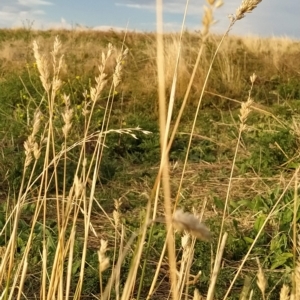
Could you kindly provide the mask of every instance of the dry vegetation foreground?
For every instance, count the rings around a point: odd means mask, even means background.
[[[160,159],[160,134],[158,126],[156,43],[154,34],[78,31],[49,31],[37,32],[30,29],[0,30],[0,150],[0,249],[4,253],[0,258],[0,296],[9,290],[11,297],[17,297],[21,289],[24,297],[56,299],[63,294],[90,298],[105,294],[107,285],[112,284],[110,299],[116,299],[125,289],[136,264],[136,279],[131,290],[133,299],[165,299],[169,297],[169,272],[167,255],[164,251],[166,232],[164,222],[153,222],[143,227],[144,220],[161,218],[164,214],[163,195],[160,189],[155,190]],[[246,255],[244,266],[233,286],[229,299],[247,299],[251,289],[254,299],[262,299],[261,286],[257,280],[266,284],[264,297],[277,300],[283,285],[293,287],[292,274],[299,271],[300,246],[296,244],[299,218],[298,183],[300,132],[300,42],[285,38],[227,37],[214,62],[194,131],[191,131],[195,112],[209,66],[220,37],[210,36],[205,45],[184,113],[169,152],[170,185],[172,204],[200,216],[210,230],[212,236],[209,242],[196,240],[186,234],[175,233],[178,275],[187,274],[186,282],[180,289],[190,296],[195,289],[203,296],[207,294],[216,252],[220,244],[219,234],[227,231],[228,235],[215,291],[215,299],[222,299]],[[202,41],[199,33],[184,32],[174,108],[173,127],[185,94]],[[167,95],[171,93],[179,36],[170,34],[164,37],[165,78]],[[146,248],[138,262],[138,240],[146,236]],[[112,271],[119,263],[121,272]],[[255,72],[257,78],[248,79]]]

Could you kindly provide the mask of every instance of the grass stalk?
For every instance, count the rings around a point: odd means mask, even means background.
[[[166,102],[165,89],[164,66],[164,52],[163,29],[163,12],[162,14],[163,5],[162,0],[157,0],[156,4],[157,28],[156,39],[157,37],[157,65],[158,87],[159,111],[159,124],[160,134],[161,156],[162,180],[163,191],[164,197],[164,205],[166,220],[166,224],[167,232],[172,230],[172,209],[170,193],[170,188],[168,164],[167,138],[166,125]],[[179,295],[178,296],[176,292],[177,281],[176,274],[176,263],[173,234],[170,234],[167,239],[167,246],[169,263],[170,273],[170,280],[172,295],[172,299],[177,300]]]

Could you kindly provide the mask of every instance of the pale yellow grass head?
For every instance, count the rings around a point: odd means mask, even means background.
[[[199,220],[196,216],[190,213],[186,212],[185,213],[182,209],[178,209],[174,214],[172,219],[174,228],[180,231],[184,230],[188,232],[192,235],[201,240],[208,241],[211,239],[211,234],[208,228],[201,222]]]
[[[249,13],[253,11],[256,7],[262,0],[244,0],[240,6],[236,11],[236,20],[240,20],[240,19],[244,18],[245,14],[245,13]]]

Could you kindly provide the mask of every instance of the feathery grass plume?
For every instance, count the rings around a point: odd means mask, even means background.
[[[102,272],[106,270],[110,265],[109,259],[106,255],[107,247],[108,242],[102,239],[100,241],[100,249],[96,252],[98,253],[99,269],[100,290],[101,291],[101,296],[103,292],[102,276]]]
[[[37,142],[34,142],[33,148],[32,152],[33,150],[33,155],[36,161],[37,160],[38,160],[40,156],[41,152],[41,150]]]
[[[179,210],[176,210],[172,218],[173,225],[176,230],[182,231],[184,230],[188,232],[192,235],[201,240],[205,241],[209,241],[211,238],[211,234],[208,228],[195,217],[196,216],[190,213],[186,212],[185,212],[181,209],[177,209]]]
[[[193,254],[193,249],[191,245],[191,236],[189,233],[185,233],[181,238],[182,253],[182,257],[180,263],[180,268],[178,272],[177,271],[178,276],[177,287],[177,291],[179,295],[182,295],[184,287],[188,281],[188,277],[190,273],[190,269],[191,261],[190,261],[194,255]]]
[[[210,28],[215,22],[213,17],[213,13],[214,9],[221,7],[223,5],[223,1],[222,0],[218,0],[216,3],[216,0],[207,0],[207,4],[208,2],[209,6],[204,6],[204,15],[202,20],[202,24],[203,26],[201,30],[201,32],[203,36],[207,36],[209,33]]]
[[[40,156],[40,148],[38,144],[35,140],[36,135],[38,132],[40,128],[41,119],[41,115],[42,115],[39,109],[37,109],[34,114],[33,123],[32,133],[29,135],[27,139],[24,143],[25,155],[25,160],[24,167],[27,168],[30,164],[34,156],[35,159],[38,160]]]
[[[114,200],[114,206],[115,208],[113,212],[113,218],[117,229],[120,223],[120,206],[122,205],[122,201],[121,198],[117,200]]]
[[[99,272],[101,273],[106,270],[109,266],[110,265],[109,260],[110,259],[106,256],[107,246],[108,242],[102,239],[101,238],[100,243],[101,243],[100,248],[98,251],[99,268]]]
[[[197,289],[194,290],[193,300],[202,300],[202,296],[200,294],[199,290]]]
[[[290,298],[290,290],[288,286],[284,284],[281,289],[280,294],[280,300],[289,300]]]
[[[46,92],[49,93],[51,85],[50,81],[50,77],[49,68],[47,60],[44,56],[39,53],[39,46],[36,40],[33,43],[33,51],[36,63],[36,65],[40,74],[40,76],[39,76],[43,86]]]
[[[242,103],[241,106],[239,117],[240,121],[242,125],[245,125],[245,121],[246,122],[249,115],[251,111],[251,107],[253,103],[254,102],[252,98],[248,98],[247,101]],[[243,130],[247,127],[243,126]]]
[[[262,294],[263,298],[264,300],[265,298],[265,292],[267,284],[262,268],[260,262],[258,258],[256,258],[258,266],[259,271],[258,269],[257,280],[257,284]]]
[[[115,88],[120,84],[121,80],[122,73],[124,61],[128,53],[128,48],[127,48],[117,57],[116,61],[116,65],[115,70],[113,76],[113,80],[114,88]]]
[[[95,87],[91,87],[90,90],[90,95],[92,102],[96,102],[98,99],[103,89],[107,82],[107,75],[105,72],[105,67],[108,60],[112,54],[114,50],[114,49],[111,43],[109,43],[108,46],[108,50],[106,54],[106,56],[104,52],[102,52],[102,58],[101,63],[98,67],[99,72],[99,76],[95,77],[96,85]]]
[[[235,16],[236,20],[239,20],[245,17],[245,13],[251,13],[254,8],[255,10],[256,6],[263,0],[243,0],[242,4],[240,6],[236,11],[236,15]]]
[[[62,114],[63,119],[65,124],[62,129],[65,138],[66,138],[72,126],[73,110],[74,109],[70,108],[70,95],[63,94],[63,97],[62,95],[65,105],[65,110]]]
[[[239,116],[240,122],[240,130],[243,131],[246,129],[246,124],[245,124],[249,115],[251,111],[251,106],[252,106],[254,101],[251,97],[251,93],[253,88],[253,85],[257,77],[255,73],[252,73],[254,74],[250,76],[251,86],[248,98],[246,102],[242,102]]]
[[[62,82],[60,78],[59,79],[59,74],[61,70],[63,61],[63,55],[60,56],[58,62],[57,59],[58,55],[62,45],[60,40],[58,36],[56,36],[55,39],[53,47],[53,49],[51,52],[53,69],[52,84],[52,101],[53,101],[57,91],[58,91],[62,84]]]
[[[76,175],[74,179],[75,194],[75,198],[78,199],[81,195],[82,192],[84,188],[84,185],[81,179],[78,179],[80,178]]]

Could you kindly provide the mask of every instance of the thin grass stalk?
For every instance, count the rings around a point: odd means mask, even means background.
[[[270,117],[273,119],[284,128],[288,128],[288,127],[285,123],[278,119],[275,115],[268,111],[258,107],[254,106],[252,108],[253,110]],[[209,91],[205,91],[206,94],[208,94],[219,97],[219,98],[231,101],[240,105],[244,102],[242,101],[241,101],[215,93]]]
[[[144,247],[145,240],[149,221],[150,217],[151,208],[151,204],[149,200],[148,203],[146,211],[146,215],[144,219],[144,222],[138,243],[137,248],[134,255],[131,267],[130,268],[129,273],[126,280],[121,298],[121,300],[129,300],[130,296],[133,291],[134,284],[136,280],[137,271],[139,267],[139,264]]]
[[[123,50],[125,41],[126,33],[123,40],[123,41],[121,53],[118,57],[116,61],[116,66],[113,75],[113,79],[110,90],[108,98],[104,116],[103,118],[101,131],[106,132],[108,131],[110,119],[112,111],[114,100],[114,95],[116,94],[116,90],[121,81],[122,71],[123,67],[122,66],[123,61],[126,57],[128,52],[128,49]],[[102,158],[104,149],[103,145],[101,149],[99,157],[101,163]],[[104,146],[106,139],[106,134],[103,134],[103,140],[101,141]],[[98,173],[100,169],[100,163],[99,164]],[[107,114],[107,118],[106,120],[106,116]]]
[[[120,281],[121,269],[117,269],[115,270],[116,274],[115,281],[115,286],[116,300],[119,300],[120,298]],[[124,244],[125,236],[125,232],[123,224],[120,226],[122,227],[121,232],[120,243],[119,252],[120,250],[119,255],[122,256],[123,254]],[[114,262],[115,264],[115,260],[114,258]],[[114,268],[114,265],[113,266]]]
[[[192,265],[194,257],[195,248],[194,247],[196,238],[193,238],[190,250],[190,255],[188,258],[184,279],[185,287],[185,299],[188,300],[189,296],[190,281],[189,280],[190,272]],[[180,295],[182,295],[181,293]]]
[[[266,217],[263,223],[250,247],[237,270],[237,271],[223,299],[224,300],[226,300],[233,286],[243,267],[254,247],[260,235],[264,229],[267,223],[276,210],[277,207],[292,184],[294,182],[295,178],[295,174],[299,172],[300,168],[300,165],[295,171],[292,177],[289,181],[281,194],[273,206],[271,210],[267,216]]]
[[[62,60],[61,56],[57,64],[57,58],[58,52],[61,46],[60,40],[56,37],[54,44],[53,51],[51,52],[52,56],[53,68],[53,74],[52,81],[53,82],[49,83],[50,89],[49,93],[47,93],[47,97],[49,110],[49,115],[48,132],[44,165],[45,174],[44,177],[44,185],[41,185],[44,191],[43,200],[43,249],[42,253],[43,257],[42,267],[43,265],[42,278],[42,284],[43,294],[45,298],[46,292],[46,287],[47,261],[46,234],[47,208],[47,202],[48,187],[53,177],[49,176],[47,167],[50,163],[49,158],[50,151],[52,152],[52,156],[56,157],[55,145],[54,128],[53,119],[54,121],[54,106],[57,92],[61,85],[61,81],[59,79],[59,73],[61,68]],[[59,202],[58,191],[57,164],[55,162],[53,174],[55,186],[55,190],[57,202],[57,218],[60,219],[61,205],[64,205]],[[55,273],[55,278],[53,271],[50,279],[50,284],[58,278],[62,279],[63,274],[61,269],[58,269],[59,274]],[[60,293],[62,293],[62,280],[60,289],[61,289]],[[60,253],[60,257],[63,257],[62,253]],[[58,245],[61,245],[61,240]],[[56,248],[60,250],[60,247]],[[51,291],[54,293],[56,291]],[[49,294],[47,298],[49,299]]]
[[[293,280],[295,285],[294,286],[294,291],[295,299],[299,299],[300,297],[300,234],[298,234],[297,243],[298,258],[296,264],[295,268],[294,269],[294,275],[293,273],[294,280]],[[299,225],[298,228],[299,229],[300,229]]]
[[[62,236],[65,236],[66,231],[70,215],[70,211],[66,211],[66,218],[63,223],[60,231],[60,235],[58,237],[58,246],[57,244],[54,260],[52,267],[52,272],[47,295],[47,299],[52,299],[53,295],[58,291],[62,300],[64,295],[61,295],[61,287],[60,289],[61,280],[60,276],[55,276],[52,274],[59,274],[63,268],[63,262],[65,258],[68,251],[70,252],[74,250],[72,249],[69,250],[70,244],[72,245],[72,237],[73,231],[75,235],[75,228],[80,204],[78,204],[74,212],[73,224],[70,237],[65,246],[62,241],[63,241]],[[70,281],[66,281],[66,285],[68,285]],[[68,201],[73,201],[70,197]],[[66,275],[69,276],[69,274]]]
[[[155,285],[157,281],[157,279],[159,275],[160,270],[162,262],[165,256],[165,254],[167,247],[167,243],[168,235],[173,233],[170,232],[172,231],[168,231],[167,234],[167,236],[163,246],[163,248],[161,252],[159,260],[157,264],[155,274],[152,280],[150,288],[148,292],[148,294],[146,300],[150,300],[154,291]],[[139,299],[138,297],[137,300]]]
[[[94,110],[95,110],[95,106],[98,100],[103,89],[107,82],[106,76],[107,78],[107,76],[104,71],[108,60],[112,54],[113,48],[111,44],[109,44],[107,53],[102,52],[102,59],[101,63],[98,67],[99,71],[99,76],[95,78],[96,83],[95,87],[91,87],[90,90],[92,104],[91,107],[87,121],[85,121],[85,126],[84,135],[82,141],[83,143],[83,147],[82,147],[79,155],[77,167],[75,171],[75,175],[73,176],[77,176],[79,172],[80,164],[84,160],[85,156],[85,149],[86,149],[85,145],[87,141],[88,134],[88,130],[90,126]],[[87,180],[88,176],[86,176],[85,179],[85,185]],[[83,116],[86,116],[85,112]]]
[[[82,257],[80,274],[76,289],[76,297],[80,297],[81,290],[83,281],[84,269],[85,260],[87,248],[87,244],[89,228],[90,220],[92,205],[94,197],[95,189],[101,161],[104,147],[104,143],[106,136],[106,131],[102,130],[106,123],[107,128],[108,126],[109,122],[109,118],[111,111],[111,107],[113,99],[111,91],[113,90],[112,84],[108,99],[112,99],[107,101],[107,105],[105,111],[105,115],[102,124],[102,128],[98,136],[96,147],[91,160],[90,166],[87,173],[86,177],[89,178],[89,175],[94,162],[95,162],[91,190],[88,203],[88,208],[86,205],[86,201],[83,202],[84,206],[84,223],[85,229],[84,234],[85,234]],[[106,115],[109,107],[110,107],[108,117],[106,121]]]
[[[180,195],[181,188],[183,183],[183,179],[185,174],[185,169],[186,169],[189,152],[191,146],[193,135],[195,128],[199,112],[202,102],[202,101],[208,81],[208,80],[210,76],[215,59],[223,42],[227,36],[234,23],[235,22],[230,22],[230,23],[227,29],[223,35],[215,51],[210,63],[204,82],[198,102],[193,122],[190,136],[188,144],[184,163],[181,177],[175,202],[175,208],[177,207]],[[179,124],[179,120],[177,126],[177,119],[176,121],[172,135],[170,141],[175,137],[175,127],[177,131],[177,128]],[[181,116],[181,118],[182,114],[177,117]],[[200,62],[200,58],[199,56],[199,60]]]
[[[113,260],[112,266],[112,270],[114,270],[114,268],[116,261],[117,253],[117,249],[119,249],[118,255],[122,255],[122,253],[124,245],[124,240],[125,232],[123,224],[121,223],[120,216],[120,208],[122,204],[122,203],[121,199],[114,201],[115,211],[114,209],[113,215],[115,232],[114,239],[114,250],[113,257],[112,262]],[[115,294],[116,300],[120,300],[120,269],[116,270],[117,274],[116,273],[115,288]],[[119,231],[119,227],[121,227],[121,234]],[[101,290],[101,295],[102,293],[102,288]]]
[[[88,202],[88,207],[86,207],[87,201],[83,201],[84,207],[84,224],[85,228],[84,233],[85,238],[84,241],[82,257],[79,279],[77,285],[75,295],[75,299],[79,299],[80,297],[82,287],[84,271],[84,267],[87,248],[87,241],[89,229],[90,218],[92,206],[95,190],[96,181],[97,177],[97,171],[99,168],[100,163],[99,158],[99,151],[101,139],[101,134],[100,132],[96,145],[96,149],[91,160],[90,167],[86,175],[86,181],[88,177],[89,179],[89,174],[96,156],[91,190],[90,195]],[[97,84],[95,88],[91,88],[91,92],[92,106],[91,110],[87,124],[87,128],[89,128],[91,120],[95,105],[106,82],[106,75],[104,71],[106,63],[111,54],[113,46],[109,45],[109,49],[106,56],[102,52],[102,63],[99,67],[100,75],[96,79]],[[84,153],[85,153],[85,147],[81,149],[79,162],[81,161]],[[83,140],[85,145],[87,137],[88,130],[86,129]],[[77,164],[76,175],[79,170],[79,163]]]
[[[179,42],[179,48],[177,54],[173,79],[171,89],[171,91],[169,103],[167,120],[166,127],[166,136],[168,136],[170,128],[171,119],[173,111],[174,103],[175,99],[176,87],[178,71],[179,61],[181,54],[181,48],[182,38],[184,30],[184,26],[188,8],[189,0],[187,0],[186,3],[185,10],[183,16],[182,26],[181,28]],[[141,278],[140,282],[137,296],[137,300],[139,300],[143,284],[143,280],[145,273],[146,266],[150,247],[148,247],[147,246],[145,259],[143,265]],[[158,193],[160,184],[158,182],[156,189],[156,194],[154,203],[153,220],[154,220],[156,216],[157,206]],[[148,245],[150,245],[152,239],[153,229],[153,224],[152,222],[148,241]],[[157,271],[154,278],[155,279],[154,283],[153,280],[151,286],[148,296],[152,293],[151,290],[154,289],[154,285],[157,279],[158,275]]]
[[[188,267],[186,272],[187,272],[186,276],[189,276],[191,266],[192,266],[193,259],[194,257],[195,247],[196,241],[197,241],[195,237],[193,237],[190,248],[191,248],[191,253],[193,254],[189,256]],[[204,202],[201,209],[199,220],[202,221],[205,211],[207,203],[207,199],[205,196],[204,201]],[[188,297],[189,285],[189,280],[186,285],[186,298]],[[198,274],[199,276],[200,274],[201,270]],[[194,213],[195,215],[195,211],[194,209]]]
[[[294,194],[293,209],[293,262],[294,270],[296,270],[298,262],[297,256],[297,250],[299,250],[297,246],[298,246],[298,241],[299,243],[297,236],[298,232],[297,231],[297,218],[299,205],[298,204],[298,171],[296,171],[295,174]],[[297,288],[296,290],[296,279],[294,275],[293,277],[293,284],[292,293],[293,293],[296,295]]]
[[[206,300],[213,300],[214,296],[215,287],[221,264],[224,250],[225,248],[226,242],[228,235],[226,232],[223,235],[222,240],[220,246],[217,251],[214,265],[213,272],[211,275],[210,283],[208,291]]]
[[[34,226],[32,226],[30,236],[29,234],[29,239],[26,246],[24,253],[17,269],[14,275],[17,279],[19,275],[21,270],[21,267],[24,266],[24,262],[27,257],[29,250],[31,246],[31,242],[33,235],[33,230]],[[4,269],[6,265],[5,263],[7,260],[8,256],[10,253],[7,249],[6,250],[2,259],[0,271],[0,274],[3,275],[4,273]],[[7,299],[8,294],[7,294],[9,291],[9,286],[7,283],[6,288],[6,298],[2,298],[5,299]],[[11,245],[11,240],[9,240],[9,245]],[[35,224],[34,220],[33,220],[33,224]],[[36,213],[34,216],[35,217]],[[32,218],[34,219],[36,218]]]
[[[76,234],[75,225],[73,222],[73,228],[72,228],[69,240],[70,245],[69,248],[68,264],[67,269],[66,285],[65,292],[65,300],[69,300],[70,298],[70,289],[72,277],[72,267],[74,251],[75,238]]]
[[[182,103],[177,117],[167,146],[166,153],[169,153],[170,150],[179,126],[180,121],[187,103],[188,99],[197,70],[199,66],[201,57],[204,49],[205,43],[208,37],[208,34],[204,34],[201,45],[199,49],[195,64],[189,81],[187,89],[185,93],[184,98]],[[162,170],[162,165],[160,165],[158,172],[151,195],[151,198],[154,198],[154,194],[156,190],[157,189],[161,178]],[[175,201],[175,205],[174,210],[176,207],[176,203]]]
[[[178,72],[179,62],[181,55],[182,43],[182,39],[184,31],[184,27],[188,8],[189,2],[189,0],[187,0],[186,3],[182,21],[179,39],[179,48],[177,52],[177,55],[175,63],[175,68],[172,83],[170,96],[169,100],[169,104],[167,112],[168,112],[167,118],[166,129],[166,136],[170,135],[169,134],[171,121],[175,99],[176,89],[177,80]]]
[[[80,299],[81,292],[82,288],[84,272],[85,261],[87,253],[87,245],[89,229],[91,214],[92,206],[94,198],[96,184],[99,166],[100,162],[99,158],[100,150],[101,144],[100,146],[101,135],[99,134],[95,150],[96,156],[92,182],[91,189],[87,205],[85,200],[84,203],[84,241],[81,260],[81,266],[80,270],[79,279],[77,283],[75,295],[75,299]]]
[[[106,287],[105,288],[103,295],[101,295],[101,300],[106,300],[110,299],[109,297],[113,283],[115,282],[117,271],[115,270],[120,270],[121,268],[121,266],[127,254],[130,250],[130,248],[138,234],[134,232],[131,236],[129,240],[126,245],[125,244],[124,250],[121,255],[119,255],[117,263],[115,266],[114,270],[112,272]]]
[[[163,30],[163,20],[162,9],[163,7],[162,0],[157,0],[156,3],[157,27],[157,61],[158,83],[159,112],[160,143],[161,145],[161,156],[162,180],[164,199],[164,206],[166,218],[166,225],[167,231],[172,230],[172,212],[171,201],[170,188],[168,162],[167,142],[166,125],[166,106],[165,89],[164,66],[164,53]],[[170,235],[167,241],[168,256],[170,268],[171,289],[172,293],[172,297],[174,300],[178,299],[178,295],[176,293],[177,280],[176,275],[176,261],[174,245],[174,240],[173,235]]]
[[[50,147],[53,135],[52,136],[53,130],[53,103],[51,102],[51,98],[50,93],[47,93],[48,104],[49,108],[49,121],[47,131],[48,129],[47,141],[46,145],[44,165],[43,172],[44,173],[42,177],[43,179],[42,183],[40,187],[40,194],[42,194],[42,190],[44,190],[44,195],[42,199],[43,211],[43,246],[42,277],[42,289],[41,298],[46,299],[46,292],[47,270],[47,266],[46,243],[46,217],[47,193],[48,177],[49,175],[47,166],[49,165]],[[57,216],[59,213],[59,203],[57,197]],[[54,163],[54,169],[56,169],[56,165]]]
[[[245,123],[249,113],[250,113],[250,108],[252,104],[251,94],[256,77],[255,73],[250,77],[251,83],[251,87],[249,91],[248,98],[246,102],[242,104],[240,111],[240,123],[238,137],[236,143],[235,151],[232,163],[231,168],[229,179],[229,183],[228,183],[225,201],[223,212],[222,222],[221,223],[219,239],[218,244],[218,249],[221,242],[221,234],[222,236],[224,226],[226,213],[228,210],[228,205],[230,192],[231,190],[233,174],[238,152],[239,147],[241,139],[242,133],[246,128],[246,127]]]
[[[25,259],[22,272],[20,282],[18,289],[18,293],[17,300],[20,300],[21,299],[24,283],[26,276],[28,266],[28,262],[27,259]]]
[[[144,281],[143,279],[144,279],[146,268],[147,262],[151,248],[151,242],[153,237],[154,227],[154,221],[156,217],[158,206],[158,200],[160,185],[160,180],[158,183],[155,196],[153,203],[155,203],[153,205],[152,220],[149,233],[149,239],[148,237],[145,253],[145,258],[143,264],[140,283],[139,282],[139,286],[136,300],[139,300],[140,298],[141,293]],[[158,274],[161,264],[166,248],[166,240],[165,240],[161,256],[153,279],[148,294],[147,298],[148,297],[152,294],[154,287],[158,277]],[[151,197],[149,197],[148,200],[151,201]]]
[[[182,249],[182,253],[179,271],[178,274],[177,289],[177,293],[179,297],[179,299],[181,299],[185,285],[188,280],[189,270],[189,259],[194,256],[193,255],[191,245],[191,238],[190,234],[186,233],[181,237]]]
[[[25,182],[25,176],[27,168],[27,166],[25,166],[23,170],[23,172],[19,194],[17,202],[15,208],[12,232],[11,233],[10,239],[0,265],[0,286],[3,280],[4,269],[7,264],[7,260],[9,260],[7,274],[7,284],[6,282],[7,291],[8,293],[8,289],[12,270],[14,262],[14,259],[15,255],[14,255],[16,244],[17,229],[21,211],[21,202],[20,204],[21,195]],[[2,231],[3,232],[4,228]],[[7,293],[6,296],[7,298]]]
[[[19,279],[19,275],[21,271],[21,269],[25,267],[25,266],[24,262],[23,264],[19,264],[17,268],[16,274],[19,274],[16,276],[15,274],[13,282],[11,286],[7,287],[7,292],[4,299],[6,300],[7,299],[11,300],[14,299],[14,293],[16,288],[17,290],[17,284]],[[27,268],[28,267],[24,268],[27,269]],[[10,290],[10,294],[9,291],[9,289]],[[9,296],[8,295],[9,292]],[[2,298],[0,299],[2,300]]]
[[[4,255],[1,262],[0,267],[0,285],[1,285],[3,278],[4,269],[7,264],[8,257],[9,255],[9,260],[7,276],[7,292],[9,286],[11,270],[14,260],[15,254],[14,256],[16,241],[16,237],[19,219],[20,218],[22,203],[23,203],[28,192],[28,186],[32,179],[39,155],[32,148],[35,144],[35,136],[39,129],[40,121],[40,115],[38,109],[35,114],[33,128],[32,133],[24,144],[26,157],[25,158],[22,180],[16,205],[4,226],[0,234],[2,235],[3,231],[6,227],[10,219],[14,217],[12,231],[9,242]],[[31,172],[25,193],[26,194],[22,194],[23,189],[25,184],[25,175],[29,165],[32,159],[32,154],[35,158],[35,160]],[[15,276],[18,277],[20,273],[16,273]]]
[[[96,181],[97,179],[97,175],[99,171],[101,161],[104,147],[102,138],[104,125],[106,123],[108,125],[109,121],[105,122],[108,109],[110,101],[108,99],[107,103],[107,107],[105,110],[105,114],[104,119],[102,123],[102,128],[99,135],[98,134],[98,139],[96,144],[96,148],[93,154],[91,161],[90,166],[87,173],[86,178],[89,178],[89,174],[90,174],[93,163],[95,161],[94,171],[90,196],[88,203],[88,208],[86,205],[87,201],[83,201],[84,207],[84,225],[85,229],[84,234],[85,235],[83,249],[79,279],[76,288],[75,297],[80,297],[83,280],[85,259],[87,248],[87,244],[89,228],[92,205],[94,197]],[[104,71],[104,58],[102,61],[102,67]],[[96,97],[93,102],[93,109],[96,102]],[[105,64],[107,60],[110,55],[107,55],[105,62]],[[90,118],[88,122],[88,127],[91,119],[92,112]],[[111,99],[111,91],[108,98]],[[104,132],[104,141],[106,136]],[[111,89],[112,92],[112,86]]]

